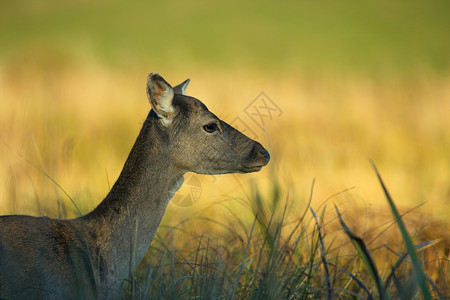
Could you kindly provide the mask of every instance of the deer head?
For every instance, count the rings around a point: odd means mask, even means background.
[[[173,88],[158,73],[152,73],[148,76],[147,87],[147,94],[152,107],[150,115],[154,117],[156,125],[164,139],[168,144],[170,162],[181,172],[192,172],[203,174],[245,173],[258,171],[269,162],[270,158],[269,152],[259,143],[249,138],[216,116],[198,99],[185,95],[185,91],[190,79]]]

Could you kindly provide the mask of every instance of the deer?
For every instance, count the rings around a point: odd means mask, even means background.
[[[117,297],[122,282],[127,279],[145,255],[153,240],[170,200],[183,183],[183,176],[188,172],[212,175],[217,174],[258,172],[270,161],[269,152],[258,142],[251,139],[216,116],[199,100],[184,94],[190,78],[173,88],[159,73],[150,73],[147,78],[147,94],[151,108],[120,174],[110,191],[94,210],[82,216],[71,219],[57,219],[20,215],[6,215],[0,217],[0,298],[13,299],[108,299]]]

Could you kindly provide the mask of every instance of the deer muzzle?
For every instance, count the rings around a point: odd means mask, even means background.
[[[246,173],[260,171],[263,166],[267,165],[270,160],[270,154],[260,143],[256,142],[255,143],[252,149],[249,154],[247,162],[243,166],[243,171]]]

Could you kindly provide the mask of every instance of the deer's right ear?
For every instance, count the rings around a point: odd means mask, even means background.
[[[172,87],[157,73],[151,73],[147,79],[147,92],[148,98],[152,107],[156,113],[162,120],[164,126],[169,126],[174,116],[174,108],[172,103],[174,96],[174,91]]]

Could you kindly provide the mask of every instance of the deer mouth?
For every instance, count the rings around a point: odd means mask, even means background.
[[[244,173],[258,172],[259,171],[265,166],[267,165],[270,159],[269,157],[265,156],[264,157],[264,158],[255,163],[247,165],[242,165],[242,167],[241,171]]]

